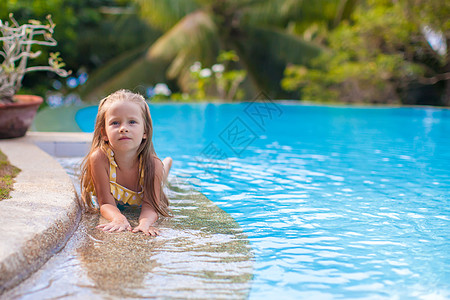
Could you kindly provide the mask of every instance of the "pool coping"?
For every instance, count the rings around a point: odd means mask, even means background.
[[[17,285],[37,270],[54,254],[63,248],[77,226],[81,218],[81,206],[71,179],[67,173],[54,158],[60,156],[85,156],[90,146],[92,135],[87,133],[47,132],[28,132],[25,137],[0,141],[0,148],[7,156],[10,162],[22,170],[15,179],[10,199],[0,201],[0,219],[3,225],[0,231],[0,295],[5,291]]]

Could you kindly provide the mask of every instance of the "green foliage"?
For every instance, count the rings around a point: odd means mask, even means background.
[[[247,97],[251,97],[262,90],[266,91],[273,97],[286,97],[287,93],[281,89],[280,82],[287,62],[306,64],[321,51],[320,47],[302,38],[300,29],[293,32],[292,27],[307,17],[319,23],[329,24],[334,22],[342,3],[348,0],[319,0],[319,4],[298,0],[283,0],[244,1],[230,0],[219,1],[205,0],[159,0],[155,1],[133,0],[138,6],[142,16],[149,24],[166,31],[148,50],[147,60],[158,60],[170,63],[165,73],[167,80],[176,81],[177,89],[183,93],[192,90],[192,75],[189,69],[197,61],[206,66],[211,66],[216,63],[217,56],[221,50],[234,50],[239,59],[234,69],[245,70],[247,79],[242,82],[242,89]],[[241,73],[233,72],[222,78],[231,81],[243,77]],[[215,93],[208,90],[202,95],[204,88],[200,87],[198,98]],[[149,78],[140,78],[136,84],[149,83]],[[199,85],[207,81],[211,79],[196,80]],[[325,5],[328,9],[322,10],[320,5]],[[231,98],[223,93],[223,97]]]
[[[196,61],[190,68],[190,83],[188,91],[189,98],[197,100],[201,100],[220,99],[229,101],[242,99],[244,94],[242,89],[239,88],[240,84],[244,81],[247,75],[246,70],[241,70],[233,69],[233,63],[239,62],[239,58],[234,51],[222,51],[217,58],[217,63],[210,67],[202,68],[201,63]]]
[[[60,69],[66,66],[66,64],[65,64],[60,56],[60,53],[58,52],[54,53],[50,53],[49,55],[50,57],[49,62],[50,66],[54,68],[55,69]]]
[[[45,65],[29,66],[29,62],[37,58],[41,55],[42,51],[34,51],[35,46],[55,46],[57,43],[53,36],[54,23],[49,15],[47,17],[47,24],[42,24],[40,21],[32,20],[28,23],[22,24],[18,23],[11,12],[10,17],[10,22],[0,20],[0,31],[2,35],[0,38],[1,45],[0,54],[3,60],[0,66],[0,103],[8,103],[14,101],[13,96],[18,92],[22,85],[22,79],[26,73],[38,71],[46,71],[55,73],[60,76],[66,77],[71,73],[61,68],[66,64],[64,64],[58,53],[51,53],[47,63]]]
[[[51,14],[56,25],[54,37],[59,43],[52,49],[40,49],[43,53],[42,57],[47,57],[50,52],[60,52],[65,61],[68,69],[73,70],[75,74],[80,70],[89,74],[112,59],[125,53],[131,49],[138,48],[144,45],[148,45],[160,36],[161,32],[150,27],[138,17],[134,9],[134,3],[130,0],[19,0],[0,1],[0,19],[6,20],[9,13],[13,12],[16,19],[21,23],[28,22],[29,19],[44,20],[46,15]],[[40,74],[31,74],[23,80],[24,87],[23,91],[44,96],[48,90],[49,82],[57,79],[51,74],[44,76]],[[38,66],[47,62],[39,57],[35,62]],[[66,89],[61,92],[71,92]]]
[[[408,10],[407,3],[384,0],[373,0],[358,8],[351,23],[343,23],[329,34],[328,41],[330,50],[324,52],[315,60],[310,68],[296,65],[291,65],[286,68],[282,85],[285,90],[301,90],[303,99],[325,101],[364,102],[371,103],[399,103],[412,82],[422,82],[425,76],[434,76],[445,71],[446,55],[440,55],[430,47],[422,31],[428,24]],[[444,36],[449,36],[443,25],[437,32],[445,32]],[[422,2],[423,7],[427,7],[426,2]]]
[[[20,171],[20,169],[10,164],[5,154],[1,151],[0,152],[0,201],[6,199],[10,198],[9,194],[13,190],[14,176],[15,178]]]
[[[234,69],[238,66],[239,58],[234,51],[221,51],[218,56],[216,62],[211,66],[207,67],[203,67],[199,60],[190,66],[187,88],[183,93],[172,93],[166,84],[162,83],[156,84],[154,88],[151,88],[151,102],[168,101],[175,101],[180,102],[187,101],[212,100],[217,99],[230,101],[242,99],[244,95],[243,91],[239,85],[245,80],[247,72],[241,69]]]
[[[426,24],[436,31],[440,31],[446,33],[450,31],[450,3],[446,0],[435,0],[431,1],[427,0],[419,0],[415,1],[411,0],[401,0],[408,9],[408,12],[413,19],[418,21],[414,23],[421,23]]]
[[[139,5],[140,9],[140,15],[152,26],[159,29],[164,30],[168,30],[176,24],[182,18],[195,10],[199,8],[199,6],[196,1],[188,0],[168,0],[164,1],[158,0],[134,0]]]
[[[105,87],[113,76],[115,77],[132,64],[136,62],[141,63],[142,58],[147,50],[148,45],[145,45],[126,52],[112,59],[102,66],[98,68],[90,75],[87,83],[77,90],[85,101],[97,101],[106,95],[116,90],[117,89]]]

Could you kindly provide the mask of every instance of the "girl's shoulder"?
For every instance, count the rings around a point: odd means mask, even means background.
[[[154,155],[151,156],[156,167],[157,168],[162,167],[163,165],[163,164],[161,160],[158,156]]]
[[[108,181],[109,175],[109,161],[107,156],[102,149],[95,149],[90,155],[89,159],[89,163],[91,167],[92,172],[92,176],[98,180],[102,181],[104,180]]]
[[[155,168],[156,175],[157,174],[158,174],[163,170],[163,166],[162,162],[159,158],[159,157],[154,154],[153,153],[150,157],[152,161]]]
[[[97,148],[97,149],[93,151],[90,157],[90,163],[95,164],[105,165],[109,164],[109,161],[107,155],[101,148]]]
[[[152,153],[151,158],[156,162],[157,161],[161,161],[159,157],[157,155],[153,154]]]

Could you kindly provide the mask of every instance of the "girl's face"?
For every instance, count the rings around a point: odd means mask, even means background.
[[[140,105],[134,102],[129,102],[119,101],[112,104],[106,112],[105,117],[105,130],[102,132],[104,140],[109,142],[113,150],[118,151],[137,151],[143,139],[147,139],[147,133],[144,132],[144,119],[143,119]]]

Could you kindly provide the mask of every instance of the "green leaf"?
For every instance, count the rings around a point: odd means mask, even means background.
[[[184,17],[199,8],[199,6],[196,1],[188,0],[134,0],[139,5],[140,9],[140,15],[151,25],[155,27],[163,30],[167,30],[174,26],[179,21]]]

